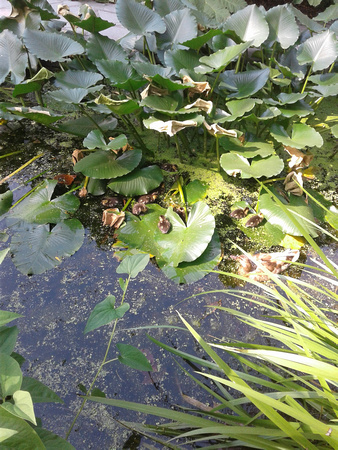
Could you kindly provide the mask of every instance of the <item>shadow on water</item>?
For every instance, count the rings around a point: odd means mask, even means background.
[[[38,379],[51,388],[64,400],[65,404],[36,404],[36,416],[41,417],[44,427],[62,436],[66,433],[81,402],[79,384],[89,385],[103,356],[111,329],[109,325],[84,335],[85,324],[94,306],[109,294],[115,295],[118,303],[122,295],[115,270],[118,264],[110,245],[111,238],[105,239],[107,232],[101,225],[101,211],[88,200],[86,209],[88,218],[84,244],[76,254],[64,260],[59,267],[40,275],[26,276],[19,273],[8,256],[2,264],[0,275],[0,308],[24,315],[17,322],[20,331],[16,350],[26,358],[22,374]],[[134,370],[116,362],[107,365],[96,384],[108,397],[140,402],[171,408],[185,404],[180,392],[207,403],[211,400],[201,392],[196,392],[190,379],[184,375],[172,356],[158,348],[147,339],[146,332],[166,344],[201,356],[205,355],[180,323],[177,310],[206,338],[215,336],[219,339],[268,343],[256,330],[223,313],[205,306],[219,304],[258,316],[268,312],[249,302],[244,302],[223,293],[210,293],[185,300],[187,298],[207,291],[224,289],[224,279],[214,272],[192,285],[178,286],[170,280],[153,264],[149,263],[145,270],[129,284],[126,300],[132,307],[118,325],[115,341],[134,345],[144,352],[155,369],[151,374]],[[77,448],[97,448],[97,442],[104,448],[139,448],[141,440],[139,436],[123,428],[114,420],[139,421],[146,419],[141,414],[106,407],[88,402],[70,437],[70,442]],[[42,171],[45,163],[54,174],[62,172],[62,158],[56,158],[52,135],[47,135],[45,144],[40,144],[44,152],[42,159],[9,180],[7,188],[16,189],[14,202],[28,191],[31,185],[23,186],[23,182]],[[18,139],[18,146],[27,146],[27,151],[20,156],[23,161],[29,159],[30,150],[36,152],[35,147]],[[10,173],[10,165],[7,158],[2,168],[2,175]],[[72,145],[63,147],[66,158],[70,158]],[[176,328],[145,328],[153,325],[170,325]],[[3,146],[2,153],[8,152],[8,147]],[[332,247],[327,247],[327,253],[332,252]],[[111,358],[115,356],[113,347]],[[256,288],[251,289],[253,296]]]

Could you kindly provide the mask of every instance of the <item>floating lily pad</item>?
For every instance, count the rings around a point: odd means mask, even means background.
[[[80,204],[79,199],[71,193],[67,193],[52,200],[50,200],[58,180],[46,180],[43,185],[16,206],[8,217],[8,222],[11,226],[16,225],[20,222],[34,223],[36,224],[57,223],[65,219],[69,218],[70,214],[75,212],[78,208]]]
[[[274,155],[263,158],[257,157],[250,162],[243,156],[236,153],[226,153],[221,156],[220,161],[222,168],[226,171],[228,175],[235,175],[240,172],[242,178],[250,178],[252,177],[259,178],[263,176],[268,177],[280,174],[284,167],[284,162],[278,156]]]
[[[276,226],[281,229],[284,233],[296,236],[301,236],[302,234],[298,227],[284,211],[274,198],[272,198],[268,192],[264,191],[263,190],[259,198],[259,209],[264,215],[264,216],[271,224]],[[291,194],[289,203],[273,188],[271,188],[272,193],[283,203],[293,218],[297,220],[302,227],[313,237],[317,237],[318,236],[316,228],[313,224],[315,220],[312,209],[305,201],[304,197],[295,196]]]
[[[115,192],[128,197],[132,197],[145,194],[158,187],[163,180],[163,177],[161,169],[158,166],[154,165],[139,169],[135,170],[132,172],[122,177],[122,176],[116,179],[109,184],[108,187]]]
[[[138,149],[126,151],[122,156],[116,158],[115,154],[108,150],[101,150],[91,154],[82,159],[74,165],[74,171],[83,173],[86,176],[102,179],[107,179],[120,177],[130,172],[137,167],[141,160],[142,156],[142,152]]]
[[[50,225],[40,225],[23,223],[18,227],[17,232],[13,235],[10,250],[13,256],[13,262],[19,271],[27,275],[40,274],[61,264],[62,258],[70,256],[76,252],[81,247],[84,237],[84,229],[81,223],[76,219],[69,219],[59,223],[50,231]]]
[[[159,266],[166,276],[171,279],[176,283],[185,283],[189,284],[198,281],[216,267],[220,260],[221,254],[220,241],[217,233],[215,232],[211,240],[206,249],[202,254],[202,255],[192,262],[184,262],[180,263],[175,268],[171,265],[165,264],[160,259],[158,262]]]
[[[126,135],[122,134],[111,140],[110,140],[109,144],[106,144],[106,141],[101,131],[96,129],[90,132],[84,140],[83,145],[89,149],[99,148],[103,150],[116,150],[121,148],[127,144],[127,140]]]
[[[171,264],[175,267],[181,262],[185,261],[188,262],[195,261],[206,249],[214,233],[215,225],[215,220],[207,204],[203,202],[196,202],[193,206],[188,218],[186,225],[179,216],[175,213],[171,207],[167,210],[166,217],[171,223],[171,229],[169,233],[161,236],[157,241],[162,249],[161,254],[161,259]]]
[[[303,148],[307,146],[311,147],[315,146],[320,147],[323,145],[323,140],[320,134],[311,127],[303,123],[295,123],[292,130],[292,134],[291,139],[285,130],[282,125],[276,124],[272,124],[270,134],[279,142],[286,146],[294,147],[299,149]]]

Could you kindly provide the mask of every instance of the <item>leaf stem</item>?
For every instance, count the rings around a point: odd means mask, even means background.
[[[179,143],[177,134],[175,134],[174,137],[176,145],[177,152],[179,157],[180,163],[183,163],[182,154],[181,155],[180,145]]]

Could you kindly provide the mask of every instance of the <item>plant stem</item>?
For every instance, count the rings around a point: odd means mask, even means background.
[[[11,152],[10,153],[3,155],[0,156],[0,159],[4,158],[20,153],[21,153],[25,150],[21,150],[17,151]]]
[[[83,105],[79,104],[79,107],[82,112],[95,126],[102,134],[104,136],[105,136],[105,132],[104,131],[100,126],[85,109]]]
[[[216,153],[217,163],[218,171],[221,172],[220,160],[219,149],[219,138],[216,134],[215,138],[216,140]]]
[[[90,395],[96,381],[101,372],[104,365],[106,364],[108,355],[111,345],[115,332],[117,323],[119,319],[116,319],[114,322],[113,329],[110,335],[106,350],[104,357],[90,386],[86,394],[83,398],[82,402],[79,409],[70,426],[66,434],[65,439],[67,440],[75,424],[85,405]],[[130,274],[126,281],[121,302],[121,306],[124,303],[125,296],[130,279]],[[111,360],[107,362],[111,362]]]
[[[32,158],[27,162],[17,169],[7,176],[1,180],[0,181],[0,185],[7,181],[9,179],[16,174],[33,162],[37,159],[44,155],[45,154],[41,153]]]
[[[16,206],[23,200],[27,197],[32,193],[39,187],[43,184],[43,181],[41,182],[25,194],[15,203],[12,205],[10,209],[12,209]]]
[[[182,156],[180,149],[180,147],[177,134],[175,134],[174,137],[176,145],[177,152],[179,157],[180,163],[183,163]]]
[[[235,69],[235,73],[237,74],[239,70],[241,59],[241,54],[240,54],[237,61]]]
[[[132,197],[130,197],[124,206],[122,210],[123,211],[125,211],[129,205],[132,200]]]
[[[127,127],[134,136],[135,140],[136,139],[140,146],[142,150],[146,153],[148,153],[148,150],[143,140],[137,131],[135,127],[127,116],[120,116],[122,121],[124,122]]]
[[[209,93],[208,98],[210,98],[211,97],[217,82],[222,70],[225,68],[221,68],[218,72],[212,87]]]
[[[155,64],[152,53],[151,52],[146,38],[144,35],[144,43],[147,50],[148,55],[149,59],[152,64]]]
[[[304,93],[309,77],[312,72],[312,70],[313,66],[314,62],[309,69],[309,70],[306,77],[302,88],[301,93]]]

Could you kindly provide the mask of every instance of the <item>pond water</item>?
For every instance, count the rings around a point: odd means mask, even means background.
[[[44,427],[62,436],[66,433],[81,403],[79,385],[89,386],[104,355],[111,328],[109,325],[84,335],[83,331],[88,318],[95,305],[110,294],[115,295],[118,305],[122,294],[118,281],[120,276],[115,272],[118,262],[111,247],[106,228],[101,226],[101,211],[89,200],[85,209],[87,216],[83,221],[86,227],[84,244],[76,254],[64,260],[59,267],[40,275],[26,276],[19,273],[8,256],[2,264],[0,275],[0,308],[21,314],[25,317],[16,321],[20,331],[16,350],[26,359],[23,368],[23,374],[38,379],[51,388],[64,400],[64,404],[38,404],[35,409],[37,417],[41,417]],[[177,310],[205,337],[252,342],[268,342],[255,330],[224,313],[205,306],[222,302],[223,306],[234,308],[258,316],[268,312],[252,303],[241,301],[225,293],[212,293],[184,300],[188,297],[212,290],[222,290],[229,281],[213,272],[195,284],[178,286],[150,262],[144,271],[129,284],[126,300],[132,307],[118,324],[114,341],[132,344],[144,352],[153,365],[155,371],[151,373],[136,371],[116,362],[107,365],[95,385],[109,397],[173,408],[177,405],[190,406],[184,402],[181,392],[201,401],[210,401],[182,372],[171,355],[162,351],[147,339],[147,333],[169,345],[202,356],[201,350],[182,326]],[[108,408],[88,402],[68,440],[77,448],[97,448],[97,441],[103,449],[132,448],[146,448],[132,432],[120,426],[117,420],[138,421],[146,420],[144,416],[118,409]],[[41,150],[45,156],[9,180],[7,188],[14,190],[15,201],[29,190],[32,184],[24,185],[24,181],[52,166],[54,171],[69,168],[69,155],[74,144],[58,137],[57,146],[52,145],[51,135],[42,143],[33,143],[32,135],[27,138],[8,138],[1,151],[4,155],[9,152],[9,139],[17,140],[18,149],[25,148],[25,153],[20,155],[22,163]],[[2,169],[2,177],[10,172],[10,164],[6,157]],[[155,325],[170,325],[177,328],[146,328]],[[325,250],[332,257],[335,248],[329,245]],[[110,358],[115,358],[115,350],[113,345]],[[148,423],[154,423],[155,419],[149,418]],[[253,297],[256,290],[250,287]],[[21,164],[16,160],[16,167]]]

